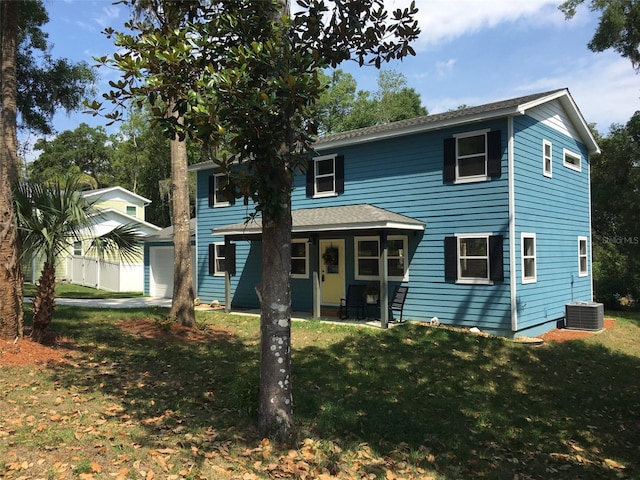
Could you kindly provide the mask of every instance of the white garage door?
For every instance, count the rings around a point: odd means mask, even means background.
[[[157,297],[171,298],[173,294],[173,263],[174,259],[173,247],[165,246],[158,246],[154,247],[150,247],[150,296]],[[196,249],[193,244],[191,247],[192,267],[194,291],[196,291]]]
[[[173,247],[150,247],[150,293],[152,297],[164,297],[168,298],[172,297],[173,291]]]

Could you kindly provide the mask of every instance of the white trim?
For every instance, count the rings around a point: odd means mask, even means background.
[[[590,164],[591,166],[590,155],[587,158],[587,175],[588,195],[589,221],[589,238],[592,238],[592,212],[591,199],[592,201],[591,192],[591,175]],[[588,242],[588,250],[589,254],[588,261],[590,261],[588,270],[591,274],[594,272],[590,271],[593,267],[593,251],[592,242]],[[590,300],[593,300],[594,296],[594,288],[593,275],[591,275],[590,288]]]
[[[472,284],[493,285],[494,282],[491,279],[491,275],[490,271],[491,261],[489,243],[489,238],[494,235],[491,233],[458,233],[455,236],[457,240],[456,245],[457,278],[455,283],[459,284]],[[476,239],[475,238],[484,239],[486,243],[486,255],[483,257],[486,258],[486,278],[474,277],[461,277],[461,268],[460,264],[461,260],[460,243],[460,239]]]
[[[512,331],[517,331],[518,327],[518,309],[517,286],[517,277],[512,273],[516,270],[515,229],[516,208],[515,197],[515,166],[514,143],[514,125],[513,116],[508,116],[508,175],[509,233],[509,272],[510,284],[511,306],[511,321]]]
[[[454,184],[477,182],[485,181],[489,180],[488,171],[488,133],[491,129],[483,129],[456,134],[452,135],[455,140],[455,173]],[[461,139],[484,136],[484,174],[460,176],[459,171],[459,161],[471,158],[479,157],[480,153],[462,156],[459,153],[459,145],[458,143]]]
[[[80,194],[84,198],[95,196],[101,197],[104,194],[116,191],[120,192],[126,195],[139,200],[143,203],[147,205],[151,203],[150,199],[143,197],[120,186],[112,186],[114,187],[109,187],[98,189],[84,191]]]
[[[305,265],[305,274],[294,274],[292,269],[291,278],[302,279],[309,279],[309,242],[307,238],[301,239],[296,238],[291,240],[292,246],[291,256],[292,262],[294,258],[293,255],[293,244],[303,244],[305,248],[305,253],[304,257]],[[303,257],[294,257],[297,259],[301,259]]]
[[[313,158],[313,194],[312,198],[316,198],[333,197],[339,195],[336,191],[336,162],[337,154],[331,154],[327,155],[323,155],[319,156]],[[317,190],[317,180],[318,176],[317,174],[318,162],[323,162],[328,160],[332,160],[333,167],[331,175],[327,174],[321,176],[321,178],[326,178],[333,177],[333,189],[329,191],[319,192]]]
[[[565,148],[563,148],[563,165],[566,167],[579,172],[581,171],[582,158],[581,154],[572,151]],[[570,162],[567,162],[567,156],[574,157],[578,162],[578,166]]]
[[[553,164],[553,146],[551,141],[543,139],[542,144],[542,167],[544,177],[552,178]],[[546,149],[547,145],[549,148],[549,168],[547,171],[546,164],[547,157],[546,153]]]
[[[587,277],[589,274],[589,244],[587,236],[578,236],[578,277]],[[583,256],[587,262],[586,269],[583,271],[581,268],[581,260]],[[585,251],[584,255],[581,254],[580,245],[583,240],[585,243]]]
[[[529,284],[536,283],[537,281],[538,262],[537,257],[537,239],[535,233],[521,232],[521,280],[522,284]],[[533,277],[525,277],[525,259],[533,257],[534,267],[534,272]],[[533,255],[531,256],[526,255],[525,246],[525,239],[533,239]]]
[[[226,270],[219,271],[218,268],[218,260],[220,259],[224,259],[226,263],[226,255],[223,257],[219,257],[218,254],[218,246],[225,246],[225,242],[213,242],[214,246],[214,258],[213,260],[214,272],[213,276],[225,276],[226,272]]]

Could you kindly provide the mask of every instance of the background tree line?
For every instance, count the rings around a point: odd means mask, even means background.
[[[38,154],[37,158],[25,165],[25,174],[30,180],[44,183],[53,181],[68,172],[73,172],[83,177],[88,188],[100,188],[118,185],[151,200],[151,204],[146,208],[146,221],[164,227],[171,225],[169,191],[167,185],[171,176],[169,141],[159,128],[153,125],[152,117],[148,110],[136,110],[132,109],[115,134],[108,134],[103,126],[92,127],[83,122],[75,129],[61,132],[51,139],[39,138],[34,145],[34,149]],[[358,90],[355,77],[337,68],[329,73],[322,72],[320,77],[325,89],[317,106],[317,127],[319,132],[327,134],[386,123],[427,114],[427,109],[421,105],[421,96],[407,85],[406,76],[393,70],[382,70],[378,77],[378,90],[373,92]],[[212,153],[187,140],[189,164],[206,161]],[[191,204],[194,212],[195,184],[191,180]]]

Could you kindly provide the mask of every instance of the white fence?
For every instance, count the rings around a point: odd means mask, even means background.
[[[82,256],[68,256],[66,262],[67,281],[76,284],[116,292],[139,292],[143,291],[144,281],[144,269],[143,264],[123,264],[111,261],[100,260]]]

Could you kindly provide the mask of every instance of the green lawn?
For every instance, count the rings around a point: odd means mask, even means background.
[[[293,323],[294,402],[299,443],[280,447],[256,437],[253,428],[257,395],[260,321],[254,317],[198,311],[200,331],[207,339],[197,342],[157,340],[127,333],[114,325],[123,318],[141,322],[151,317],[162,327],[165,309],[118,311],[58,306],[52,328],[68,339],[73,353],[70,365],[0,368],[0,478],[145,478],[152,470],[156,478],[231,478],[512,479],[640,479],[640,315],[627,314],[617,319],[615,328],[584,340],[536,347],[444,329],[409,324],[384,330],[307,321]]]
[[[67,283],[57,283],[55,292],[57,297],[68,298],[76,298],[99,299],[120,298],[143,297],[143,292],[113,292]],[[37,286],[31,283],[24,283],[24,296],[29,297],[35,296],[37,291]]]

